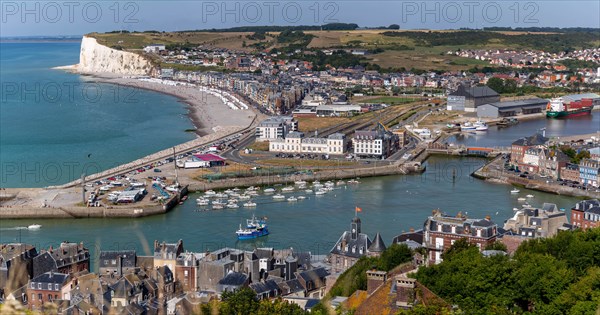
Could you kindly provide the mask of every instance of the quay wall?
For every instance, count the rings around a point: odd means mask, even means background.
[[[134,218],[166,213],[168,210],[162,206],[153,206],[151,207],[116,207],[112,208],[104,207],[48,207],[44,208],[38,207],[4,207],[0,208],[0,219],[28,219],[33,218],[37,219],[50,218],[117,218],[121,217],[126,218]]]
[[[224,189],[237,187],[264,186],[289,183],[300,180],[308,181],[321,180],[333,180],[382,176],[406,174],[423,172],[424,168],[417,166],[410,166],[394,164],[390,165],[369,168],[351,169],[325,170],[310,174],[303,174],[287,176],[260,176],[241,178],[234,178],[217,180],[209,182],[194,182],[189,184],[189,191],[200,191],[212,189]]]
[[[554,183],[548,183],[537,180],[523,178],[505,171],[499,170],[498,164],[502,161],[500,157],[497,157],[489,163],[475,171],[472,175],[474,177],[480,179],[498,183],[515,185],[524,187],[528,189],[566,196],[581,197],[588,199],[600,199],[600,193],[564,186]]]
[[[125,164],[91,175],[85,177],[86,182],[94,181],[121,174],[137,169],[144,166],[173,156],[173,148],[169,148]],[[242,132],[252,127],[256,121],[256,117],[248,127],[229,127],[215,133],[211,134],[174,146],[176,154],[187,152],[196,148],[219,140],[235,133]],[[54,189],[67,188],[82,184],[80,179],[75,181],[58,186],[53,186],[47,187]]]
[[[188,194],[188,186],[184,186],[180,193],[170,199],[164,205],[153,205],[135,206],[135,204],[128,206],[102,207],[79,207],[75,206],[67,207],[21,207],[17,206],[13,207],[0,207],[0,219],[31,219],[35,218],[39,219],[48,218],[134,218],[143,217],[167,213],[179,204],[182,197]]]

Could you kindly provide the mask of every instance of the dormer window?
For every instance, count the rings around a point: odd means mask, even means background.
[[[38,283],[38,289],[41,290],[42,288],[42,283]]]
[[[52,284],[49,283],[48,286],[48,290],[52,290]]]
[[[31,289],[35,289],[35,284],[33,281],[30,285]]]
[[[55,284],[55,290],[58,291],[59,289],[59,285],[57,284]]]

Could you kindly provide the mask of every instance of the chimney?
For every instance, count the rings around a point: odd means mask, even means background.
[[[486,215],[485,218],[486,220],[490,221],[491,219],[492,218],[488,215]]]
[[[415,229],[414,231],[414,228],[411,227],[409,230],[409,232],[414,233]]]
[[[366,272],[367,276],[367,294],[370,295],[382,285],[384,284],[387,279],[387,272],[381,271],[375,270],[377,269],[373,269]]]

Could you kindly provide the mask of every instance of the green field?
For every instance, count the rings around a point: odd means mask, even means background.
[[[537,33],[505,31],[454,31],[450,30],[428,31],[351,30],[353,31],[305,31],[306,36],[290,36],[290,38],[301,38],[301,41],[284,41],[277,37],[282,33],[269,31],[258,39],[253,32],[212,32],[208,31],[188,32],[108,33],[103,34],[93,33],[89,35],[98,39],[99,43],[114,48],[128,50],[140,50],[146,45],[159,43],[192,47],[200,45],[242,51],[255,52],[297,47],[315,51],[328,48],[337,49],[365,49],[375,53],[366,56],[361,62],[375,64],[382,68],[432,70],[466,70],[476,66],[490,66],[487,62],[447,54],[447,52],[459,49],[494,49],[498,48],[531,49],[558,51],[599,47],[600,43],[598,32],[587,31],[558,33],[542,32]]]

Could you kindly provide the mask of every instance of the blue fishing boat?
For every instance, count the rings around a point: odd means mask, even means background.
[[[257,219],[254,215],[251,219],[247,219],[247,223],[245,228],[242,228],[241,223],[239,228],[236,232],[237,236],[239,240],[244,240],[253,239],[264,236],[268,235],[269,233],[266,221],[268,219],[265,217],[261,219]]]

